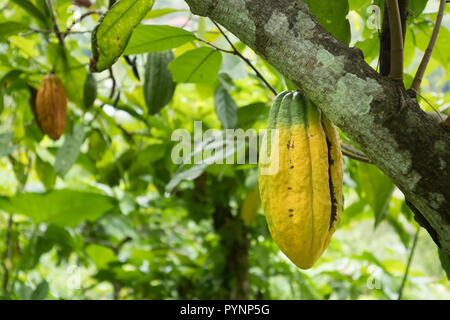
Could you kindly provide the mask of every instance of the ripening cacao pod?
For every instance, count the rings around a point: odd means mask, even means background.
[[[259,166],[259,189],[270,233],[279,247],[294,264],[303,269],[311,268],[328,246],[331,238],[340,220],[343,204],[342,186],[343,180],[342,155],[338,133],[335,127],[308,98],[298,92],[283,92],[277,96],[269,114],[268,130],[260,151]],[[269,129],[275,129],[276,134],[272,136]],[[270,167],[278,170],[265,171]]]
[[[77,6],[82,7],[88,8],[92,6],[93,2],[94,1],[88,0],[72,0],[72,3]]]
[[[173,80],[171,73],[168,68],[169,63],[174,59],[173,51],[167,51],[165,52],[152,52],[147,55],[147,59],[145,69],[143,89],[145,101],[149,114],[156,114],[166,105],[171,101],[175,90],[176,84]]]
[[[47,135],[54,140],[58,140],[65,130],[66,121],[67,97],[63,86],[59,78],[53,74],[49,74],[44,77],[39,88],[36,99],[36,108],[37,120],[43,133]]]

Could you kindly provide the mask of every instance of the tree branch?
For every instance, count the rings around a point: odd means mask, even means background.
[[[328,118],[332,121],[356,143],[372,162],[388,175],[429,224],[428,233],[436,233],[435,241],[445,252],[450,253],[450,171],[450,132],[434,117],[421,110],[416,99],[412,97],[396,82],[379,74],[365,62],[360,50],[347,47],[332,36],[320,26],[301,0],[186,0],[193,13],[211,18],[221,24],[285,76],[320,107]]]
[[[51,13],[54,30],[59,41],[62,47],[66,46],[65,45],[64,43],[64,39],[63,35],[60,30],[57,20],[56,12],[53,5],[52,0],[47,0],[47,3]]]
[[[390,71],[389,76],[392,79],[399,81],[403,81],[403,58],[404,54],[403,49],[403,42],[402,23],[401,21],[399,5],[397,0],[386,0],[387,9],[390,23],[391,47]]]
[[[445,0],[441,0],[438,13],[433,31],[427,48],[417,71],[412,85],[410,90],[416,94],[419,89],[425,72],[429,62],[431,58],[432,53],[435,46],[444,14],[444,10],[446,1]]]
[[[391,35],[388,10],[385,9],[383,15],[382,29],[380,35],[380,54],[379,58],[380,72],[383,76],[388,76],[390,72],[390,68],[391,64],[390,60],[391,58]],[[406,34],[406,30],[408,14],[408,10],[409,0],[399,0],[399,6],[402,28],[402,33],[403,43],[405,40]]]
[[[63,38],[64,38],[69,34],[71,33],[71,29],[77,24],[81,22],[82,22],[82,20],[91,15],[96,15],[94,14],[101,15],[104,13],[101,11],[95,10],[97,11],[91,11],[87,12],[82,15],[77,19],[72,22],[72,23],[66,30],[63,34]]]
[[[212,19],[213,22],[220,32],[224,37],[231,47],[235,55],[236,55],[242,59],[256,74],[270,90],[275,96],[278,95],[276,91],[264,77],[250,61],[249,59],[248,59],[239,52],[226,34],[218,24],[213,20]]]

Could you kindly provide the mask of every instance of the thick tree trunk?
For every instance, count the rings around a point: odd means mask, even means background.
[[[392,179],[420,215],[418,219],[444,251],[450,252],[450,132],[434,118],[421,110],[415,98],[410,97],[401,85],[379,74],[366,63],[360,50],[346,47],[320,26],[301,0],[186,0],[194,14],[207,16],[221,24],[281,72],[316,103],[330,119],[358,144],[371,160]]]
[[[249,300],[248,263],[249,239],[244,225],[242,221],[239,217],[233,217],[229,207],[218,205],[214,213],[214,226],[216,231],[220,236],[220,241],[225,253],[225,273],[223,290],[226,295],[226,299],[239,300]]]

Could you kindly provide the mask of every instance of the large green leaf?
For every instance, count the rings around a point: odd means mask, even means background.
[[[40,180],[43,184],[46,190],[52,190],[56,182],[56,174],[52,165],[49,163],[43,160],[37,155],[36,154],[35,169],[37,174]]]
[[[177,58],[169,64],[169,69],[176,82],[193,83],[212,83],[216,78],[222,62],[222,56],[220,52],[208,47],[203,47],[198,49],[190,50]]]
[[[225,88],[220,84],[216,89],[214,95],[214,100],[216,113],[221,123],[223,128],[226,129],[235,128],[237,123],[238,117],[238,108],[235,101]]]
[[[18,22],[10,21],[6,22],[0,23],[0,42],[4,42],[8,36],[18,34],[18,33],[28,29],[27,26],[24,25]]]
[[[84,140],[85,136],[84,128],[80,125],[75,125],[72,135],[66,135],[64,143],[57,153],[56,156],[55,165],[54,163],[55,172],[62,177],[67,173],[76,161],[78,157],[80,152],[80,148]]]
[[[43,26],[50,27],[51,25],[50,18],[32,3],[31,1],[27,0],[12,0],[10,1],[18,5],[32,16],[37,19],[39,23]]]
[[[56,190],[46,193],[24,193],[18,194],[10,198],[0,197],[0,209],[13,214],[21,214],[30,217],[36,223],[46,222],[47,223],[53,223],[59,226],[75,226],[86,220],[94,221],[104,214],[110,211],[117,205],[113,198],[100,194],[64,189],[62,190]]]
[[[332,1],[324,0],[304,0],[308,5],[312,14],[315,15],[318,21],[325,29],[342,42],[347,45],[350,43],[351,37],[350,24],[346,17],[349,11],[349,5],[347,0]]]
[[[166,51],[180,46],[195,39],[195,35],[192,33],[183,29],[164,25],[141,25],[136,28],[131,37],[124,54],[140,54],[150,52],[157,52]]]
[[[186,180],[191,181],[195,179],[201,175],[206,169],[209,166],[206,164],[196,164],[184,171],[180,171],[175,174],[166,186],[166,192],[171,192],[181,181]]]
[[[135,28],[152,8],[154,0],[120,0],[104,15],[93,32],[92,37],[92,45],[93,59],[91,65],[92,70],[99,72],[109,68],[118,59],[125,49],[132,33]]]
[[[375,166],[361,163],[358,171],[360,188],[363,190],[365,199],[373,209],[375,216],[375,227],[386,217],[387,212],[394,188],[394,185],[390,179],[386,176]]]
[[[413,12],[415,17],[417,17],[422,13],[425,8],[427,4],[428,0],[413,0],[408,2],[409,9]]]

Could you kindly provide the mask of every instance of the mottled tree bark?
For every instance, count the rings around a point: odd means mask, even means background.
[[[326,115],[352,139],[382,171],[386,173],[404,194],[421,217],[422,224],[433,236],[436,243],[446,252],[450,253],[450,131],[439,123],[436,119],[421,110],[415,98],[409,96],[401,84],[379,74],[364,61],[362,53],[359,49],[346,47],[320,26],[301,0],[186,0],[194,14],[210,17],[221,24],[275,67],[318,105]]]

